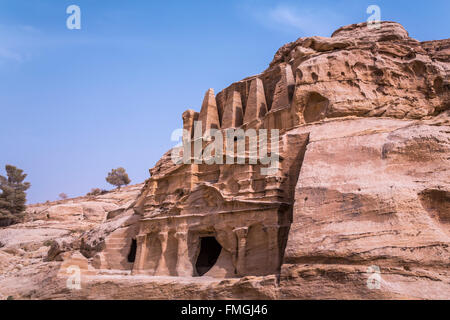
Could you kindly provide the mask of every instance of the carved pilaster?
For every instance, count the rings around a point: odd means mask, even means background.
[[[267,261],[267,265],[268,269],[272,272],[276,272],[279,268],[280,264],[280,259],[279,236],[279,229],[281,228],[277,225],[273,225],[271,226],[264,226],[264,230],[266,233],[268,241],[267,256],[268,257]]]
[[[167,231],[163,231],[158,234],[158,238],[160,242],[161,246],[161,255],[159,261],[158,267],[156,269],[155,275],[169,275],[169,271],[167,265],[165,257],[165,254],[167,250],[168,237],[168,233]]]
[[[198,174],[199,170],[198,165],[194,164],[193,163],[190,167],[191,172],[190,173],[190,189],[193,190],[198,183],[199,181]]]
[[[194,272],[192,263],[189,257],[188,238],[188,231],[179,231],[181,232],[176,232],[174,236],[178,240],[178,244],[177,261],[176,269],[178,276],[193,276],[193,272]]]
[[[138,235],[136,238],[137,249],[135,262],[133,268],[133,273],[137,273],[141,272],[144,268],[145,261],[146,259],[148,249],[147,246],[147,236],[148,235],[144,234],[142,235]]]
[[[238,248],[237,253],[236,270],[238,275],[244,275],[245,273],[245,255],[246,251],[247,241],[248,228],[247,227],[243,227],[241,228],[237,228],[233,230],[236,235],[237,239],[237,246]]]

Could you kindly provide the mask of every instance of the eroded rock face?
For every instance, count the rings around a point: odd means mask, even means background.
[[[235,277],[249,275],[264,275],[277,273],[280,267],[283,250],[291,221],[294,188],[308,140],[308,133],[296,134],[292,133],[284,136],[279,140],[281,160],[279,167],[268,175],[261,174],[262,164],[242,164],[197,164],[184,164],[169,166],[165,171],[159,171],[149,179],[136,203],[135,210],[142,217],[137,242],[138,248],[133,273],[140,274],[167,276],[198,276],[202,273],[195,268],[202,253],[202,241],[206,238],[213,238],[220,246],[216,257],[210,257],[213,262],[207,275],[221,277]]]
[[[220,122],[214,126],[225,131],[230,128],[281,130],[281,166],[277,172],[268,176],[257,175],[260,167],[254,164],[218,165],[201,164],[167,165],[167,159],[158,165],[137,202],[135,209],[143,217],[138,237],[138,259],[134,266],[134,273],[156,275],[200,275],[195,266],[201,254],[201,242],[206,237],[215,237],[223,251],[215,262],[229,266],[217,277],[230,277],[279,273],[282,262],[303,263],[328,261],[326,253],[319,252],[310,232],[315,232],[330,245],[330,261],[351,261],[347,254],[361,264],[367,257],[356,259],[358,248],[375,251],[378,258],[383,250],[374,249],[392,239],[391,245],[410,242],[416,228],[429,240],[425,230],[414,222],[419,216],[407,220],[414,210],[424,211],[421,202],[436,212],[443,210],[439,200],[447,194],[422,193],[434,183],[446,190],[448,159],[448,130],[434,122],[427,125],[412,119],[430,120],[440,118],[444,124],[448,116],[448,62],[442,53],[436,60],[436,51],[444,52],[442,45],[422,44],[411,38],[400,24],[385,21],[380,29],[369,30],[365,24],[347,26],[336,31],[331,38],[316,37],[300,39],[281,48],[268,69],[259,75],[245,79],[218,93],[215,103],[211,102],[213,92],[208,90],[200,115],[203,123],[218,123],[215,111],[208,121],[204,118],[206,106],[217,106]],[[394,255],[391,261],[410,261],[415,254],[397,256],[396,251],[415,250],[398,245],[398,249],[384,249]],[[443,243],[431,244],[430,252],[445,254],[447,241],[437,236]],[[355,241],[349,241],[341,256],[338,245],[353,228]],[[194,114],[190,111],[184,117],[184,126],[192,135]],[[347,116],[359,117],[366,120],[341,120]],[[338,239],[332,240],[332,228],[337,228]],[[318,219],[323,214],[330,227]],[[388,186],[376,185],[380,179]],[[314,230],[317,223],[324,229]],[[333,187],[338,182],[343,190]],[[308,186],[309,178],[315,186]],[[425,180],[419,187],[418,179]],[[435,213],[439,220],[446,219]]]
[[[184,152],[199,142],[203,152],[210,151],[213,143],[195,138],[195,121],[203,123],[201,133],[217,128],[225,135],[228,129],[279,130],[279,136],[270,136],[270,149],[278,144],[280,158],[273,170],[265,171],[270,164],[255,161],[249,145],[251,139],[235,137],[230,147],[236,151],[241,143],[246,153],[240,158],[233,155],[234,163],[227,163],[228,146],[223,146],[223,164],[196,162],[195,153],[187,163],[173,163],[170,150],[150,171],[151,176],[139,192],[128,198],[127,205],[108,204],[66,203],[36,211],[36,218],[48,216],[82,226],[83,232],[69,235],[48,223],[48,234],[37,231],[30,237],[63,238],[52,243],[49,252],[27,245],[28,253],[10,235],[11,228],[0,230],[0,242],[7,244],[0,251],[0,267],[9,258],[17,264],[21,257],[28,255],[49,261],[38,265],[47,272],[33,272],[31,278],[44,286],[34,292],[26,285],[28,266],[8,273],[18,275],[16,295],[29,298],[194,299],[246,298],[251,299],[411,299],[450,299],[449,247],[450,243],[450,115],[449,40],[419,42],[411,38],[402,26],[393,22],[383,22],[380,29],[368,29],[366,23],[339,28],[330,38],[321,37],[301,38],[280,48],[266,71],[235,83],[215,95],[212,89],[207,91],[200,111],[188,110],[183,115],[183,126],[192,140]],[[68,293],[64,285],[64,272],[73,262],[84,271],[82,289]],[[12,288],[13,280],[3,275],[0,288]],[[29,230],[31,224],[12,227]],[[10,295],[7,291],[0,289],[1,296]]]
[[[314,37],[300,39],[281,48],[276,55],[271,65],[274,69],[281,63],[291,64],[295,74],[296,87],[294,100],[298,102],[297,107],[304,110],[309,105],[303,101],[307,95],[319,94],[330,102],[325,117],[339,117],[352,115],[373,117],[382,116],[399,118],[418,119],[435,115],[449,108],[449,75],[448,66],[449,40],[437,41],[422,43],[410,38],[401,25],[395,23],[385,22],[380,29],[368,30],[365,24],[355,25],[342,28],[335,32],[331,38]]]
[[[93,268],[93,259],[86,251],[94,256],[98,251],[105,249],[111,258],[111,264],[115,263],[119,264],[123,261],[116,256],[122,257],[120,250],[112,245],[112,235],[128,228],[128,222],[134,212],[126,210],[135,200],[143,184],[127,187],[98,196],[83,197],[42,204],[29,205],[27,209],[27,222],[0,229],[0,295],[6,299],[9,295],[16,299],[33,298],[55,288],[66,290],[66,279],[72,273],[67,273],[67,268],[73,265],[82,267],[84,273]],[[99,240],[98,246],[91,251],[85,250],[87,246],[86,242],[90,244]],[[124,211],[114,218],[108,220],[109,210],[116,211]],[[83,259],[81,252],[85,254]]]
[[[293,221],[285,254],[285,269],[290,270],[299,265],[322,265],[321,268],[348,268],[359,270],[375,265],[383,272],[380,292],[401,296],[420,297],[420,286],[427,287],[428,298],[432,296],[449,299],[448,289],[443,291],[442,285],[447,281],[449,274],[448,262],[450,257],[447,213],[449,202],[448,195],[450,176],[450,144],[448,127],[429,125],[425,122],[378,119],[362,119],[327,122],[315,127],[294,129],[300,131],[309,130],[310,140],[296,189]],[[434,275],[429,284],[412,281],[423,274]],[[400,273],[403,280],[398,282],[390,277],[392,273]],[[298,286],[305,280],[300,276]],[[362,298],[364,286],[360,286]]]

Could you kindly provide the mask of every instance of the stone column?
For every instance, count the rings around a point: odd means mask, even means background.
[[[133,274],[143,271],[148,249],[147,246],[147,235],[145,234],[141,234],[136,237],[137,246],[136,257],[135,262],[133,268]]]
[[[176,266],[177,275],[179,276],[192,277],[194,272],[192,263],[189,258],[188,237],[188,232],[186,231],[175,232],[175,237],[178,241],[177,263]]]
[[[242,276],[245,275],[245,260],[246,248],[247,240],[248,228],[246,227],[241,227],[243,228],[238,228],[234,229],[234,233],[236,234],[237,238],[238,249],[237,252],[237,260],[236,264],[237,274]]]
[[[167,265],[165,257],[165,254],[167,250],[168,237],[168,233],[167,231],[163,231],[158,234],[158,239],[160,240],[161,248],[161,254],[158,265],[156,269],[155,274],[157,276],[165,276],[169,275],[169,271]]]
[[[278,235],[280,227],[277,225],[272,225],[270,226],[264,226],[264,231],[266,232],[268,241],[267,256],[267,269],[271,272],[277,272],[280,266],[280,258],[279,237]]]
[[[191,239],[190,244],[191,248],[195,249],[188,252],[188,259],[193,262],[193,266],[194,270],[193,274],[194,276],[198,276],[196,266],[196,262],[201,249],[200,245],[200,237],[199,237],[196,235]]]
[[[194,164],[193,163],[190,167],[191,172],[190,173],[190,181],[188,181],[190,185],[190,190],[193,190],[195,187],[199,182],[198,174],[199,170],[198,165]]]

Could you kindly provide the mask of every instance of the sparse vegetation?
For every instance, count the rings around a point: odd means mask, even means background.
[[[0,189],[2,193],[0,195],[0,226],[7,226],[16,223],[18,223],[23,216],[26,208],[26,191],[31,187],[30,183],[24,181],[28,174],[23,174],[23,170],[17,168],[11,165],[6,165],[5,168],[7,175],[7,177],[0,175]]]
[[[68,195],[64,193],[60,193],[59,196],[60,199],[65,200],[68,198]]]
[[[98,188],[93,188],[88,194],[87,192],[87,196],[97,196],[105,194],[109,191]]]
[[[48,240],[44,241],[43,245],[47,247],[50,247],[52,245],[53,241],[54,240]]]
[[[110,184],[114,185],[115,186],[120,190],[121,187],[129,184],[131,181],[128,176],[125,169],[121,167],[114,169],[110,172],[106,178],[106,181]]]

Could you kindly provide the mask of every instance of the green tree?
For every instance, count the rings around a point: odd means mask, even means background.
[[[116,169],[114,169],[110,172],[106,178],[106,180],[108,183],[118,187],[119,190],[123,185],[128,185],[131,181],[128,176],[124,168],[120,167]]]
[[[5,166],[7,177],[0,175],[0,188],[1,192],[0,197],[0,225],[7,226],[18,222],[23,217],[26,206],[26,192],[24,192],[30,188],[30,183],[24,181],[28,174],[23,174],[23,170],[17,168],[11,165],[7,165]]]

